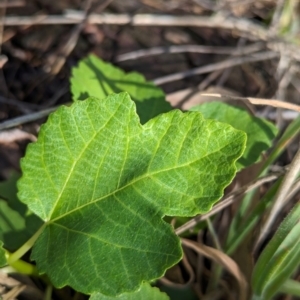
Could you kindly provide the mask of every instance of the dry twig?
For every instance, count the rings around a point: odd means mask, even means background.
[[[62,43],[61,44],[57,52],[57,53],[52,54],[50,61],[49,59],[48,67],[50,70],[50,74],[54,75],[58,74],[65,63],[66,59],[74,49],[76,45],[81,32],[83,28],[86,23],[88,15],[88,11],[91,5],[92,1],[93,0],[86,0],[84,4],[85,8],[84,14],[85,13],[84,17],[81,23],[80,23],[74,28],[73,29],[70,35],[67,40]]]
[[[241,19],[230,17],[226,17],[219,14],[213,17],[206,17],[190,15],[181,16],[163,15],[139,14],[132,16],[128,14],[90,14],[87,20],[88,23],[93,24],[127,25],[138,26],[176,26],[193,27],[216,28],[230,30],[232,30],[240,35],[252,40],[259,40],[267,42],[267,47],[276,52],[284,53],[292,57],[297,60],[300,60],[300,53],[297,45],[292,44],[284,39],[284,38],[272,35],[267,28],[246,19]],[[82,11],[69,11],[62,15],[46,15],[42,21],[39,17],[31,16],[18,17],[12,16],[5,17],[4,25],[9,26],[34,25],[39,24],[39,25],[76,24],[81,23],[85,17],[85,13]]]
[[[40,119],[47,116],[52,112],[59,108],[59,106],[55,106],[55,107],[50,108],[26,115],[14,118],[0,123],[0,130],[3,130],[11,128]]]
[[[163,277],[158,280],[168,286],[178,288],[186,288],[190,286],[191,286],[195,279],[195,275],[194,271],[187,258],[185,254],[184,254],[182,259],[182,263],[185,268],[185,269],[189,276],[189,278],[187,282],[183,284],[175,283],[169,280],[168,278],[164,277]]]
[[[0,55],[0,69],[2,69],[4,65],[8,60],[7,56],[5,55]]]
[[[139,59],[139,58],[164,54],[177,53],[191,52],[198,53],[217,54],[238,55],[244,55],[252,53],[264,49],[265,46],[264,43],[259,42],[253,44],[238,48],[234,47],[219,47],[215,46],[193,45],[181,45],[177,46],[157,47],[153,47],[153,48],[134,51],[117,56],[116,61],[121,62],[127,60]]]
[[[4,29],[5,17],[7,4],[7,0],[4,0],[3,4],[5,5],[1,6],[0,7],[1,11],[0,14],[1,12],[0,21],[0,53],[1,55],[3,40],[3,35]]]
[[[16,129],[9,130],[5,131],[0,131],[0,144],[9,144],[18,141],[25,140],[36,141],[36,137],[32,134],[21,130],[16,128]]]
[[[158,78],[152,81],[157,85],[160,85],[174,81],[179,80],[193,76],[211,72],[214,71],[228,68],[246,63],[261,61],[278,57],[277,53],[270,51],[265,51],[267,52],[258,53],[248,57],[237,57],[226,59],[220,62],[214,63],[189,70]]]
[[[9,2],[5,1],[4,2],[0,2],[0,8],[6,7],[4,8],[11,7],[17,7],[24,6],[26,5],[26,1],[24,0],[9,0]]]
[[[199,254],[208,257],[214,261],[218,263],[229,271],[237,280],[240,292],[239,299],[242,300],[247,300],[247,282],[243,274],[240,270],[236,262],[231,258],[227,255],[221,251],[193,241],[186,239],[182,238],[181,241],[184,246],[192,249]]]
[[[282,108],[295,111],[300,112],[300,106],[295,104],[290,103],[278,100],[268,99],[259,98],[245,97],[228,96],[228,95],[215,94],[203,93],[202,96],[216,97],[219,98],[225,98],[233,100],[249,101],[251,103],[255,105],[263,105],[270,106],[278,108]]]
[[[15,99],[6,98],[2,96],[0,96],[0,103],[6,104],[8,105],[12,105],[18,107],[22,112],[26,113],[30,112],[39,108],[39,106],[35,104],[23,102]]]

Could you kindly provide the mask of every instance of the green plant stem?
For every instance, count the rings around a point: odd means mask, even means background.
[[[270,154],[269,156],[262,167],[259,173],[259,177],[263,176],[267,171],[269,167],[281,154],[287,147],[295,139],[299,132],[300,121],[300,117],[298,117],[289,125],[278,142],[273,150]]]
[[[50,283],[50,285],[47,285],[44,297],[43,299],[46,300],[51,300],[52,296],[52,293],[53,287]]]
[[[220,278],[222,273],[222,269],[220,265],[214,262],[212,270],[213,270],[212,275],[210,278],[210,280],[208,286],[208,291],[211,291],[216,289]],[[221,251],[223,251],[217,234],[214,228],[210,218],[209,217],[206,221],[208,226],[208,229],[211,235],[216,248]]]
[[[8,256],[7,261],[9,265],[11,265],[15,262],[19,260],[26,252],[30,250],[40,235],[43,231],[46,225],[46,223],[40,227],[40,228],[30,239],[17,250],[13,253],[9,255]]]
[[[206,220],[208,227],[209,231],[211,235],[216,248],[221,251],[222,251],[222,249],[219,241],[218,236],[214,228],[210,218],[206,219]]]
[[[10,263],[9,265],[3,268],[1,268],[1,272],[8,273],[20,273],[28,275],[37,276],[39,275],[36,267],[33,265],[20,259]],[[12,254],[9,252],[7,250],[5,255],[7,260],[11,257]]]
[[[37,276],[39,275],[36,267],[33,265],[29,263],[22,260],[18,260],[9,265],[16,271],[16,272],[24,274],[33,276]]]
[[[296,296],[300,296],[300,282],[297,281],[292,279],[288,279],[280,288],[279,290],[280,292]]]

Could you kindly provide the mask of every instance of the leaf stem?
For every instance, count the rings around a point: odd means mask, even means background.
[[[53,287],[50,283],[49,285],[47,285],[45,294],[43,299],[46,300],[51,300],[52,298],[51,299],[52,295]]]
[[[17,250],[13,253],[8,256],[7,261],[9,265],[11,265],[15,262],[19,260],[26,252],[30,250],[40,235],[43,231],[46,225],[46,223],[44,223],[34,235]]]
[[[39,276],[39,274],[35,265],[33,265],[20,259],[14,262],[10,265],[15,271],[13,272],[16,272],[32,276]]]

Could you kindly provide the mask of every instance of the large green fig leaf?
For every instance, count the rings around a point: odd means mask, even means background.
[[[1,267],[5,266],[7,262],[6,263],[5,251],[2,247],[3,245],[2,241],[0,241],[0,267]]]
[[[105,295],[99,293],[93,294],[90,298],[90,300],[114,300],[112,299],[119,300],[166,300],[170,299],[167,295],[159,290],[159,289],[155,287],[151,287],[151,285],[147,283],[143,283],[145,284],[142,284],[140,289],[134,292],[122,294],[116,297],[105,296]]]
[[[37,216],[30,212],[24,203],[20,202],[17,197],[17,189],[16,185],[19,175],[14,173],[10,177],[9,179],[5,181],[0,183],[0,238],[4,243],[5,248],[12,252],[16,250],[24,244],[38,229],[43,223]]]
[[[211,120],[204,120],[201,114],[197,112],[183,113],[177,110],[158,116],[142,126],[135,111],[135,105],[127,93],[111,95],[101,101],[93,98],[83,101],[77,101],[70,107],[62,107],[50,116],[46,124],[41,127],[37,143],[29,145],[26,155],[21,164],[23,175],[18,184],[20,199],[28,205],[30,209],[45,221],[45,228],[33,248],[32,257],[37,263],[39,270],[46,273],[57,287],[68,285],[86,294],[97,292],[112,296],[137,289],[143,281],[149,281],[162,276],[166,269],[178,262],[183,257],[179,239],[175,234],[171,225],[162,220],[164,215],[179,216],[190,216],[210,210],[212,206],[222,195],[224,187],[230,183],[236,171],[235,162],[243,153],[246,135],[228,125]]]
[[[165,100],[165,93],[151,82],[145,80],[144,76],[136,72],[125,73],[124,71],[108,63],[93,55],[90,55],[79,63],[78,67],[72,68],[71,89],[74,100],[84,100],[88,97],[95,97],[102,99],[112,93],[128,92],[132,100],[134,100],[137,108],[137,112],[140,118],[142,124],[161,113],[170,111],[172,108],[169,103]]]
[[[241,158],[237,162],[238,171],[257,162],[261,159],[261,153],[269,149],[278,131],[274,125],[266,120],[251,115],[245,110],[241,108],[232,106],[221,102],[209,102],[191,108],[191,111],[198,111],[202,113],[205,118],[217,120],[229,124],[235,128],[244,131],[247,135],[247,141],[246,148]]]

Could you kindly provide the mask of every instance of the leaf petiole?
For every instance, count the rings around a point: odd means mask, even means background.
[[[44,223],[34,235],[17,250],[13,253],[8,255],[7,260],[8,264],[11,265],[20,259],[26,252],[30,250],[40,235],[43,231],[46,225],[46,223]]]
[[[19,259],[11,264],[7,267],[1,269],[1,271],[3,271],[7,273],[19,273],[28,275],[33,276],[39,276],[39,274],[35,265],[29,263]]]

